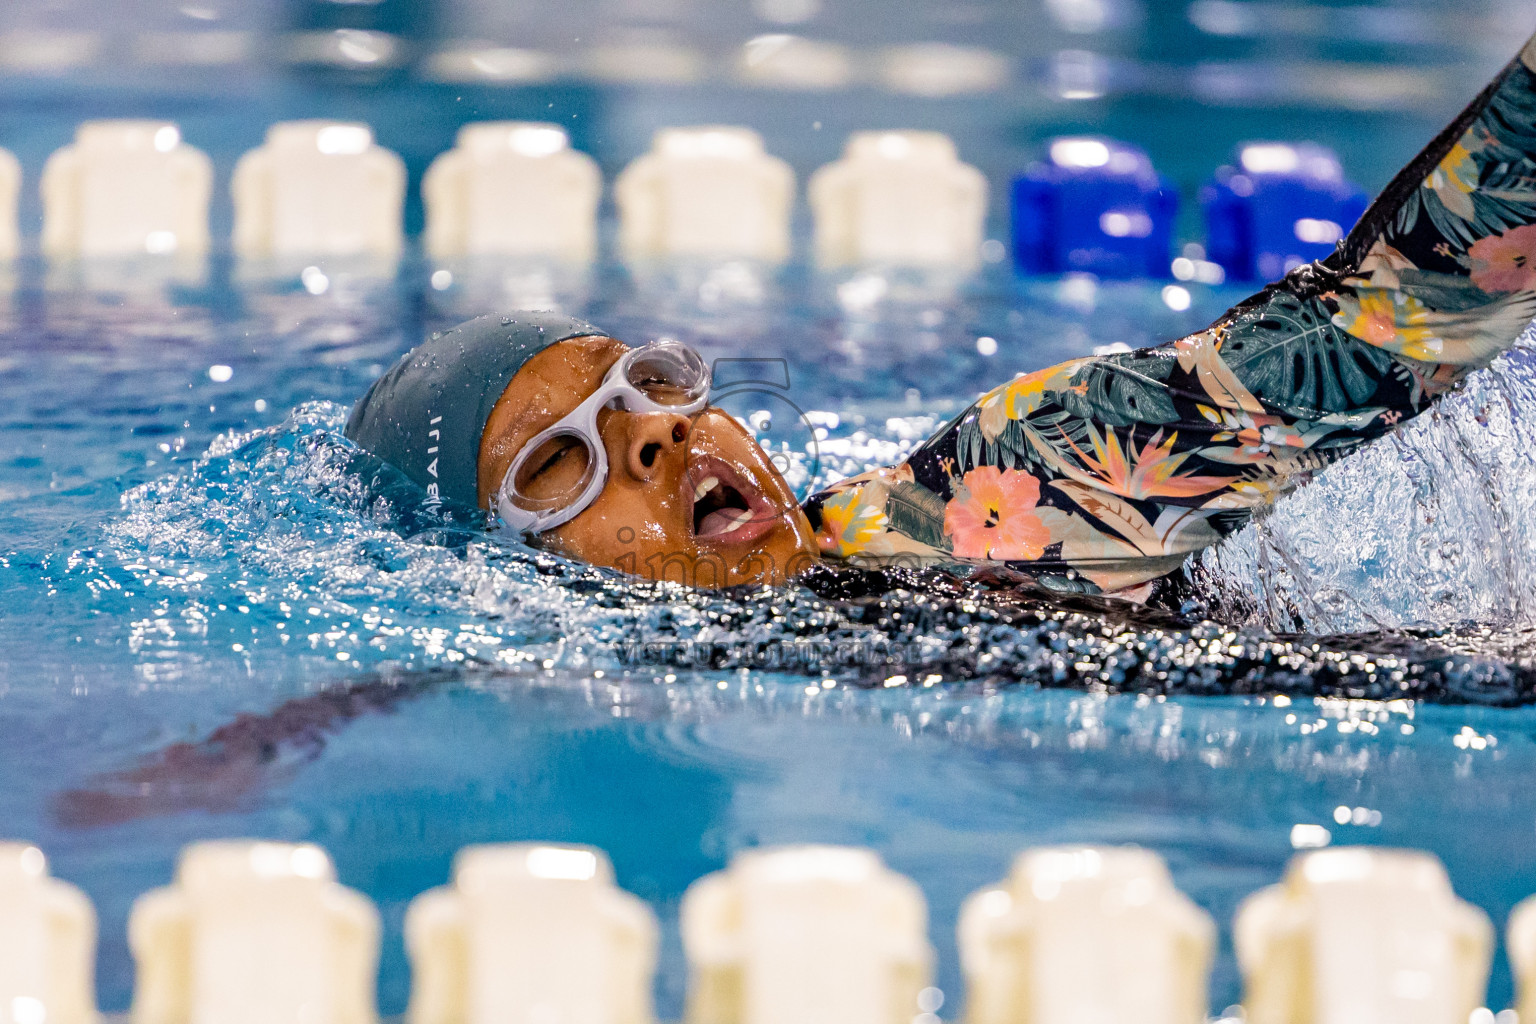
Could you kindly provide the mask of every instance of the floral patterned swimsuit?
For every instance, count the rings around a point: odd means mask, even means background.
[[[1330,258],[1295,269],[1197,334],[1141,351],[1079,359],[1018,377],[984,395],[901,464],[844,481],[806,503],[823,555],[861,566],[1006,565],[1048,586],[1125,591],[1176,570],[1187,556],[1215,543],[1318,470],[1412,418],[1515,342],[1536,314],[1536,41],[1535,37],[1481,96],[1395,178]]]

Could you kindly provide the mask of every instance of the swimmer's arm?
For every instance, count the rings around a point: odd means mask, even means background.
[[[988,393],[901,465],[848,481],[813,499],[809,506],[823,554],[858,564],[1007,564],[1047,580],[1086,580],[1105,591],[1135,586],[1177,569],[1187,555],[1219,541],[1309,474],[1410,419],[1516,341],[1536,313],[1536,51],[1535,39],[1460,116],[1395,178],[1330,259],[1298,269],[1222,316],[1207,330],[1152,349],[1070,362],[1026,375]]]

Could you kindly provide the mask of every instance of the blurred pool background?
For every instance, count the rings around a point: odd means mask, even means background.
[[[1178,884],[1227,927],[1238,899],[1279,877],[1297,823],[1325,826],[1337,841],[1422,847],[1445,859],[1459,892],[1501,921],[1536,879],[1536,722],[1528,709],[1399,702],[1093,693],[1113,655],[1090,643],[1074,690],[991,684],[980,676],[865,691],[859,666],[816,672],[631,666],[619,654],[623,641],[676,636],[727,613],[727,642],[784,642],[782,626],[847,639],[810,597],[665,604],[494,541],[405,532],[373,511],[346,476],[334,437],[346,404],[424,332],[482,310],[486,294],[431,284],[432,265],[412,251],[382,280],[329,268],[328,288],[240,282],[221,248],[201,282],[95,285],[53,272],[32,250],[5,273],[0,325],[0,831],[40,843],[57,874],[86,888],[102,916],[98,998],[109,1011],[127,1007],[132,976],[123,927],[132,897],[169,879],[176,849],[195,838],[246,835],[321,842],[386,915],[381,1009],[401,1012],[408,986],[399,925],[409,897],[446,879],[452,851],[469,842],[528,838],[596,843],[664,919],[659,1011],[677,1016],[684,982],[675,911],[684,886],[747,846],[801,840],[869,845],[925,889],[950,1017],[961,995],[952,929],[961,897],[1002,875],[1017,848],[1051,841],[1138,842],[1168,857]],[[307,116],[364,120],[408,165],[406,231],[421,231],[420,176],[465,121],[556,120],[611,179],[664,125],[748,124],[804,179],[860,128],[946,130],[991,183],[990,239],[1007,237],[1006,184],[1058,133],[1102,132],[1140,144],[1183,196],[1178,243],[1201,240],[1196,188],[1248,138],[1309,139],[1336,149],[1349,176],[1374,192],[1474,95],[1534,26],[1528,4],[1072,0],[888,4],[873,0],[328,2],[11,0],[0,12],[0,142],[23,161],[22,234],[36,239],[42,162],[88,117],[164,117],[214,160],[213,237],[228,238],[230,169],[274,121]],[[590,275],[539,277],[526,290],[633,340],[678,335],[715,357],[783,357],[795,405],[822,418],[828,473],[889,462],[977,392],[1011,374],[1113,344],[1147,345],[1202,327],[1245,290],[1189,283],[1187,302],[1168,303],[1163,282],[1019,277],[998,258],[961,286],[880,291],[820,275],[800,260],[767,277],[729,265],[648,277],[605,257]],[[1529,356],[1521,351],[1412,432],[1299,496],[1310,515],[1281,513],[1214,561],[1211,587],[1255,596],[1247,628],[1341,632],[1454,626],[1492,631],[1451,659],[1462,697],[1519,692],[1530,662],[1532,572]],[[1071,634],[1002,626],[930,637],[1025,663],[1033,650],[1070,665]],[[823,44],[813,70],[775,78],[774,58],[806,41]],[[1213,984],[1213,1010],[1239,998],[1228,935]],[[1261,580],[1248,572],[1272,549],[1292,559]],[[1509,1000],[1508,972],[1496,965],[1489,1006]]]
[[[1313,140],[1337,150],[1348,174],[1374,193],[1505,63],[1529,29],[1530,7],[1515,0],[1324,3],[1277,0],[964,0],[894,4],[865,0],[572,0],[555,5],[526,0],[247,0],[12,0],[0,14],[0,135],[35,183],[45,155],[70,140],[76,122],[89,116],[170,118],[215,160],[214,235],[228,234],[228,171],[273,121],[299,117],[355,118],[372,124],[381,144],[403,155],[411,174],[405,225],[411,234],[421,230],[420,175],[466,120],[550,120],[568,127],[575,147],[595,155],[609,179],[664,126],[704,123],[749,124],[803,178],[838,154],[850,130],[892,127],[944,130],[957,137],[962,157],[988,174],[997,224],[1006,223],[1006,181],[1033,159],[1048,136],[1088,131],[1137,142],[1184,192],[1184,238],[1201,235],[1193,189],[1243,141],[1257,137]],[[814,59],[776,70],[804,42],[824,44]],[[35,189],[27,189],[24,216],[33,235],[41,216]]]

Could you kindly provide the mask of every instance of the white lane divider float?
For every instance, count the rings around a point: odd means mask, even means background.
[[[1516,1009],[1520,1019],[1528,1021],[1536,1020],[1536,896],[1530,896],[1516,906],[1509,917],[1506,936],[1508,956],[1516,985],[1517,1003]]]
[[[690,887],[681,907],[682,940],[692,970],[685,1024],[901,1024],[930,1019],[943,997],[928,985],[932,967],[921,892],[867,849],[802,845],[751,851]],[[330,859],[317,845],[221,840],[185,848],[172,886],[142,895],[129,918],[129,944],[138,965],[132,1024],[377,1024],[373,996],[379,945],[379,916],[366,898],[337,884]],[[644,902],[616,888],[608,858],[595,848],[531,843],[467,848],[456,859],[453,884],[420,895],[404,926],[414,974],[407,1024],[650,1024],[658,926]],[[1459,1024],[1493,1019],[1483,1002],[1494,934],[1484,912],[1456,898],[1439,860],[1420,852],[1343,846],[1297,855],[1281,884],[1255,893],[1238,911],[1235,938],[1249,1024]],[[1006,881],[970,896],[962,909],[959,936],[969,1024],[1032,1024],[1068,1020],[1090,1024],[1196,1024],[1203,1020],[1214,930],[1209,917],[1175,889],[1160,858],[1136,848],[1046,847],[1021,853]],[[82,892],[49,876],[43,853],[26,843],[0,843],[0,1019],[11,1024],[93,1024],[95,916]],[[1536,1012],[1536,900],[1533,896],[1510,915],[1508,948],[1523,1012]]]
[[[617,888],[607,855],[591,847],[528,843],[471,847],[457,854],[452,886],[427,891],[414,901],[405,920],[406,942],[413,966],[412,994],[407,1019],[412,1024],[646,1024],[652,1020],[651,980],[656,958],[657,926],[653,914],[640,899]]]
[[[1206,1020],[1207,986],[1216,930],[1209,916],[1174,887],[1165,864],[1156,854],[1139,848],[1084,847],[1043,847],[1020,854],[1007,881],[971,895],[962,909],[959,927],[960,954],[967,983],[966,1010],[968,1024],[1050,1024],[1062,1021],[1107,1024],[1134,1020],[1142,1024],[1201,1024]]]
[[[54,152],[45,164],[40,185],[45,213],[40,246],[45,254],[54,258],[166,255],[199,256],[209,249],[208,211],[212,185],[212,164],[204,153],[183,142],[177,125],[162,121],[106,120],[79,124],[74,142]]]
[[[1420,851],[1343,847],[1300,854],[1293,859],[1281,884],[1255,893],[1240,906],[1235,925],[1236,950],[1244,981],[1248,1024],[1463,1024],[1481,1004],[1487,984],[1493,936],[1492,924],[1481,910],[1456,898],[1439,859]]]
[[[439,156],[428,169],[422,187],[427,215],[424,243],[428,253],[438,260],[465,256],[550,255],[580,262],[590,261],[596,250],[596,215],[602,187],[601,172],[590,156],[571,149],[566,132],[558,125],[520,122],[481,122],[461,127],[455,148]]]
[[[20,163],[9,150],[0,149],[0,260],[10,260],[19,253],[20,241],[18,217],[18,202],[22,177]]]
[[[787,259],[790,251],[790,220],[795,192],[794,174],[787,163],[766,153],[761,136],[745,127],[665,128],[655,134],[651,151],[630,163],[615,180],[615,198],[620,216],[620,249],[632,261],[666,257],[743,258],[775,263]]]
[[[399,156],[375,144],[371,129],[365,124],[314,120],[277,123],[269,127],[264,144],[240,157],[231,182],[235,213],[232,243],[236,254],[248,259],[315,256],[395,256],[403,246],[402,215],[406,173]]]
[[[97,921],[91,903],[76,887],[48,876],[46,857],[38,848],[24,843],[0,843],[0,1018],[11,1024],[93,1024],[97,1019],[92,985]]]
[[[728,869],[699,879],[685,894],[681,913],[682,939],[692,970],[686,1020],[692,1024],[906,1024],[920,1012],[919,996],[929,985],[933,957],[925,936],[926,909],[920,890],[910,880],[886,868],[872,850],[803,845],[738,854]]]
[[[856,132],[848,138],[842,158],[817,170],[809,180],[808,197],[814,215],[816,260],[824,267],[871,264],[923,267],[971,267],[978,261],[984,232],[987,198],[986,180],[979,170],[960,161],[953,141],[942,133],[911,131]]]
[[[219,841],[194,844],[182,852],[174,885],[146,893],[133,905],[128,938],[138,968],[132,1012],[133,1024],[372,1024],[376,1019],[374,990],[380,938],[378,913],[364,896],[337,883],[329,855],[315,845],[244,841]]]

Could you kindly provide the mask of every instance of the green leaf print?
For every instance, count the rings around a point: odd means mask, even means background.
[[[1529,163],[1530,155],[1536,148],[1536,84],[1530,71],[1518,65],[1510,73],[1492,97],[1487,108],[1477,121],[1492,144],[1485,151],[1487,158],[1484,163]]]
[[[943,530],[946,501],[941,497],[917,483],[895,482],[890,489],[886,510],[891,528],[897,532],[932,547],[948,550],[950,545]]]
[[[1036,458],[1026,438],[1024,425],[1011,421],[996,439],[994,448],[1000,457],[993,463],[1009,469],[1023,469]]]
[[[1476,187],[1467,197],[1473,215],[1469,219],[1450,209],[1427,183],[1415,192],[1423,211],[1446,240],[1463,251],[1479,238],[1501,234],[1510,228],[1536,221],[1536,167],[1530,156],[1536,145],[1536,95],[1532,91],[1531,74],[1522,67],[1514,68],[1462,141],[1477,169]],[[1411,203],[1399,212],[1398,234],[1404,233],[1403,218]]]
[[[1416,224],[1421,207],[1421,196],[1424,190],[1420,188],[1409,193],[1397,211],[1393,225],[1393,233],[1397,236],[1406,236],[1411,232]]]
[[[1016,421],[1008,421],[999,434],[990,440],[981,431],[979,418],[973,418],[964,425],[958,435],[956,448],[958,463],[955,472],[959,474],[981,465],[993,465],[1005,468],[1018,468],[1023,442],[1021,425]]]
[[[1055,393],[1056,402],[1066,411],[1076,417],[1113,426],[1126,426],[1139,423],[1164,424],[1176,421],[1178,416],[1165,381],[1172,364],[1171,360],[1139,358],[1135,370],[1119,364],[1126,356],[1108,358],[1085,365],[1073,376],[1071,389]],[[1156,373],[1161,373],[1164,379],[1156,379]]]
[[[965,419],[956,435],[956,457],[958,464],[954,472],[959,473],[976,466],[984,464],[988,445],[981,432],[978,417],[971,415]]]
[[[1510,228],[1536,221],[1536,192],[1523,198],[1515,187],[1490,190],[1480,187],[1469,196],[1474,217],[1468,220],[1447,209],[1437,193],[1426,187],[1418,190],[1424,211],[1440,234],[1458,249],[1464,251],[1480,238],[1501,234]]]
[[[1393,363],[1390,353],[1352,338],[1332,324],[1330,313],[1317,298],[1304,300],[1280,290],[1263,305],[1239,313],[1227,326],[1220,354],[1237,377],[1259,399],[1296,415],[1340,412],[1368,403]]]
[[[1459,312],[1486,306],[1495,301],[1495,297],[1479,288],[1464,276],[1417,270],[1403,270],[1398,272],[1399,290],[1423,303],[1430,308],[1442,312]]]

